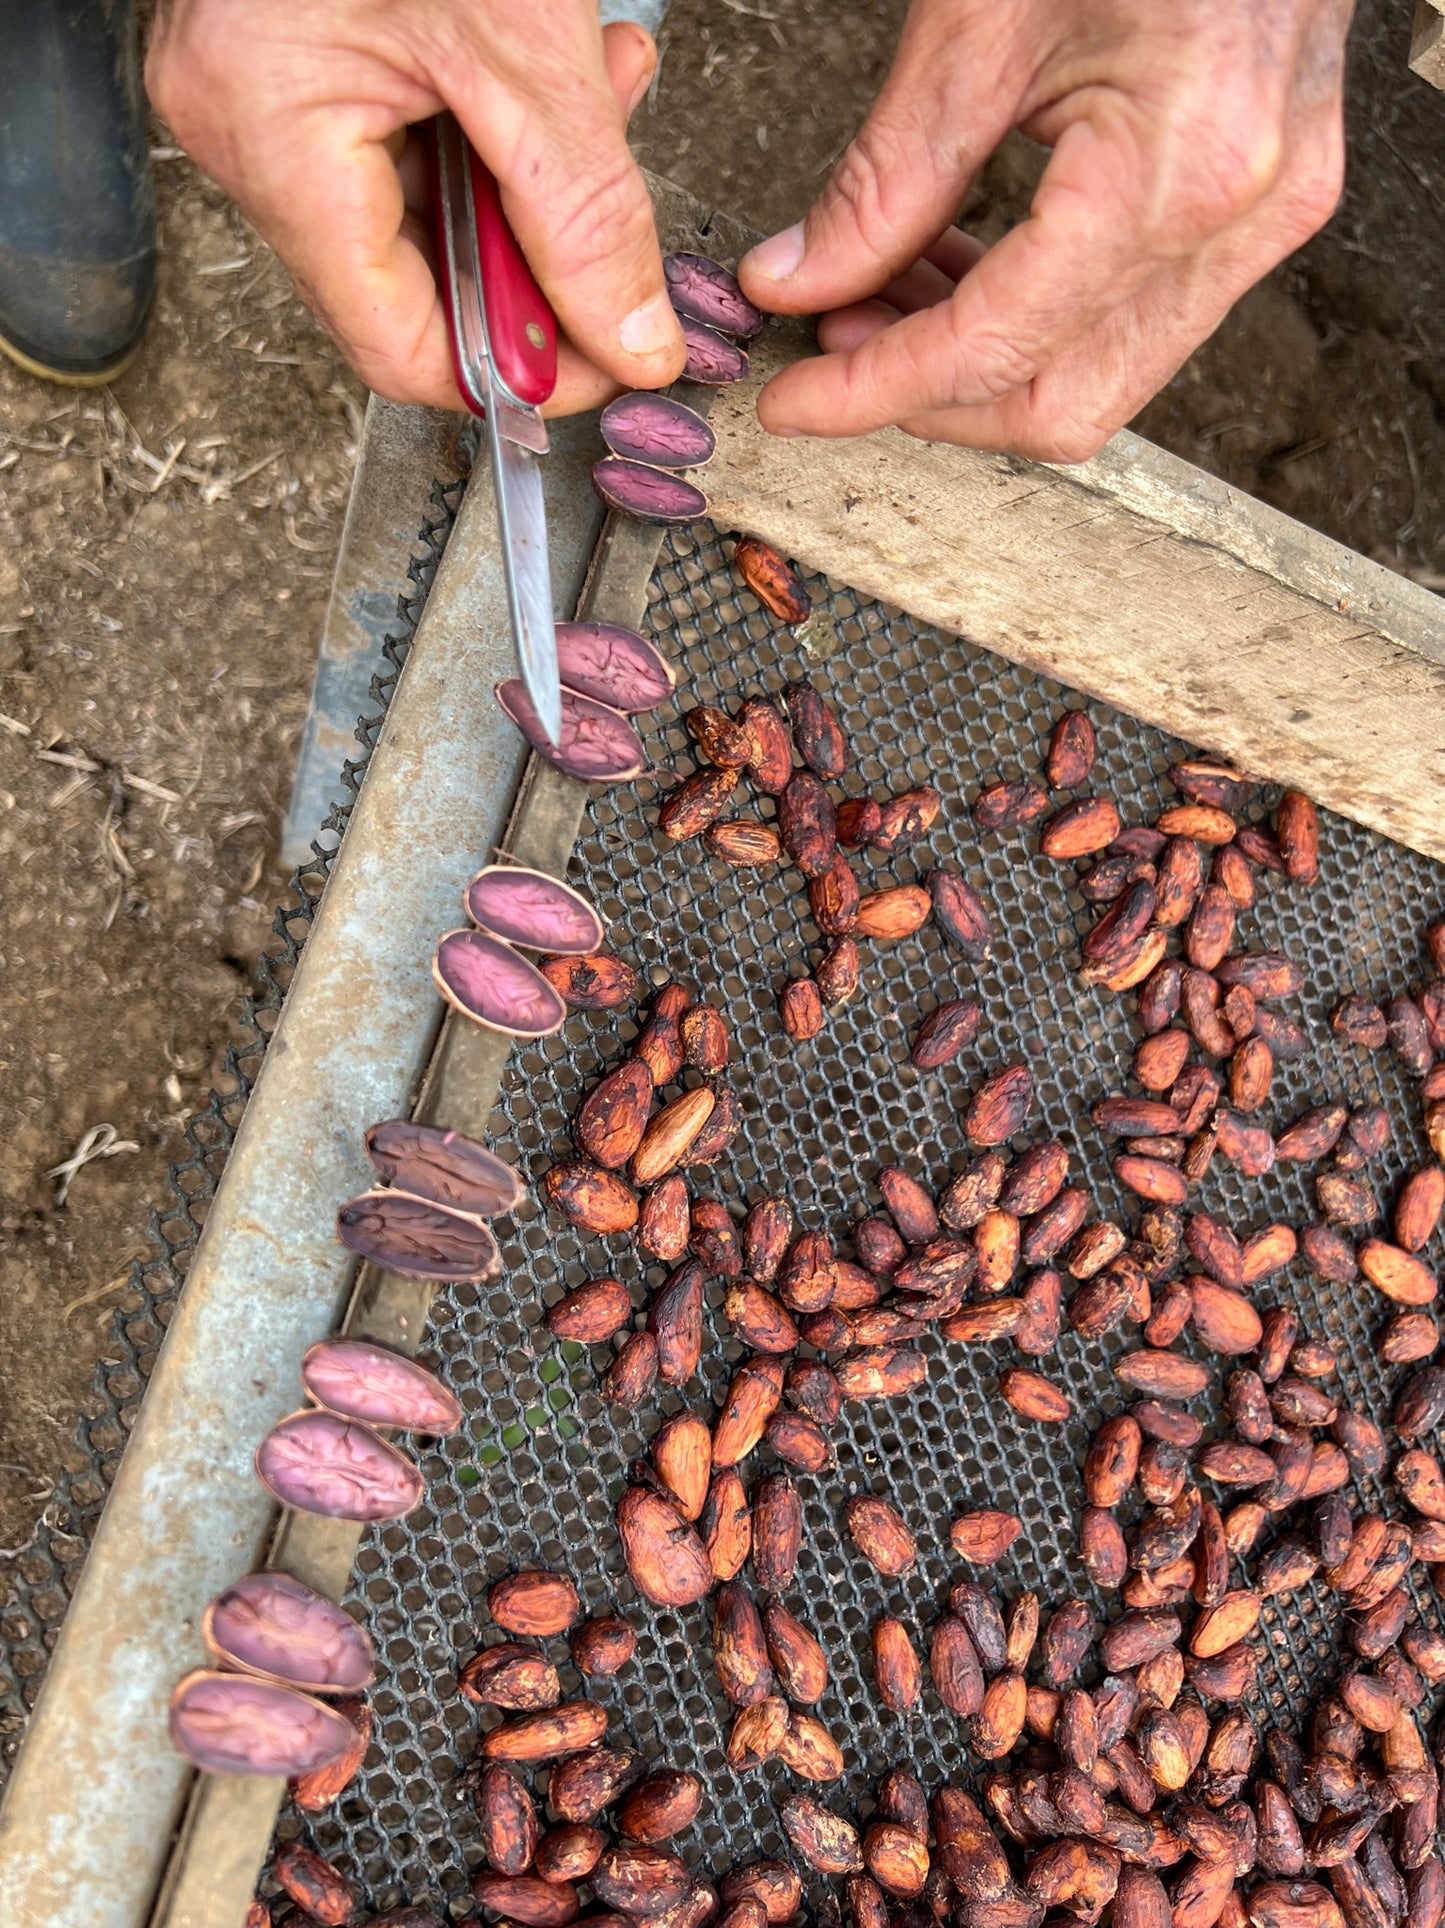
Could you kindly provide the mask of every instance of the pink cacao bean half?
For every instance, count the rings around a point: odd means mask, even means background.
[[[281,1420],[256,1450],[255,1467],[259,1480],[283,1505],[325,1517],[367,1522],[400,1518],[418,1504],[424,1488],[421,1472],[406,1456],[363,1423],[344,1419],[324,1410],[308,1409]]]
[[[312,1693],[353,1694],[367,1687],[374,1675],[374,1655],[369,1635],[338,1605],[282,1571],[261,1571],[245,1576],[218,1594],[205,1611],[201,1633],[208,1651],[221,1667]]]
[[[417,1432],[447,1434],[455,1431],[463,1419],[460,1403],[433,1373],[410,1359],[383,1346],[355,1339],[336,1338],[313,1345],[302,1359],[301,1378],[307,1393],[320,1405],[344,1417]]]
[[[495,686],[498,701],[535,751],[566,773],[582,781],[617,782],[635,777],[647,765],[641,739],[625,717],[607,704],[563,686],[561,693],[561,741],[554,745],[546,735],[521,679],[511,678]]]

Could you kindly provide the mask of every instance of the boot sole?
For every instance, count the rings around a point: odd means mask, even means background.
[[[34,358],[0,332],[0,352],[26,374],[56,385],[80,388],[91,388],[106,385],[126,371],[140,350],[142,340],[138,337],[117,357],[99,368],[77,371],[52,367]]]

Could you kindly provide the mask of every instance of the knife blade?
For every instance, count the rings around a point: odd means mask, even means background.
[[[484,419],[492,458],[508,598],[520,672],[547,737],[556,744],[561,734],[561,703],[542,478],[538,459],[550,446],[539,407],[554,391],[557,371],[555,319],[507,223],[496,184],[453,115],[444,112],[435,122],[437,222],[442,279],[458,388],[471,411]]]

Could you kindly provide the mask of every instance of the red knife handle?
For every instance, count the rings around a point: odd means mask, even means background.
[[[502,208],[497,181],[472,148],[469,156],[489,348],[495,373],[519,401],[538,406],[550,398],[557,384],[557,335],[555,318],[516,240]]]

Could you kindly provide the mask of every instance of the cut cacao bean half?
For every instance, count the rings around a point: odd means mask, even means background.
[[[529,1196],[513,1168],[490,1151],[460,1133],[397,1118],[372,1125],[365,1135],[366,1154],[377,1171],[399,1190],[443,1205],[470,1216],[484,1218],[513,1212]]]
[[[509,945],[483,931],[472,929],[449,932],[439,940],[433,963],[433,978],[444,998],[464,1016],[489,1029],[530,1039],[559,1031],[566,1017],[566,1002],[543,974]]]
[[[758,333],[763,324],[763,314],[744,294],[734,274],[713,260],[695,252],[679,251],[663,256],[663,268],[669,299],[678,314],[747,339]]]
[[[555,625],[559,677],[563,687],[627,714],[653,709],[673,693],[676,686],[675,673],[660,652],[639,633],[624,626],[600,622],[578,621]]]
[[[522,680],[514,677],[496,685],[495,693],[500,704],[536,752],[579,781],[618,782],[637,776],[646,766],[646,756],[639,736],[621,712],[607,704],[563,686],[561,693],[562,725],[560,743],[553,744],[543,728]]]
[[[344,1245],[375,1263],[408,1276],[456,1282],[485,1280],[500,1272],[500,1255],[493,1235],[481,1220],[434,1201],[395,1190],[372,1190],[343,1203],[337,1214],[336,1234]]]
[[[462,1405],[434,1374],[412,1360],[385,1347],[365,1341],[339,1337],[313,1345],[302,1358],[301,1377],[306,1391],[319,1405],[344,1417],[405,1430],[442,1435],[455,1431],[462,1421]]]
[[[610,455],[595,463],[592,473],[593,487],[608,507],[643,522],[664,526],[685,526],[706,517],[709,507],[707,497],[697,486],[670,471]],[[731,380],[737,377],[717,375],[713,380]],[[731,348],[718,337],[721,346]]]
[[[341,1713],[319,1700],[288,1687],[237,1673],[197,1670],[185,1675],[170,1694],[169,1729],[173,1745],[196,1766],[210,1773],[297,1776],[310,1773],[338,1759],[353,1742],[354,1729]]]
[[[540,951],[568,955],[586,955],[600,948],[607,928],[599,914],[582,894],[546,872],[519,866],[493,864],[484,868],[468,885],[463,899],[467,915],[478,928],[507,942]]]
[[[683,470],[706,465],[716,450],[716,436],[704,418],[682,403],[661,394],[640,391],[620,396],[604,408],[598,422],[603,441],[614,456],[668,470]]]
[[[686,379],[708,386],[730,385],[746,376],[749,364],[746,352],[735,343],[705,324],[690,317],[680,317],[686,353],[683,374]]]
[[[401,1518],[419,1502],[423,1491],[423,1475],[405,1455],[362,1422],[347,1420],[325,1410],[309,1409],[285,1417],[258,1446],[254,1466],[261,1483],[283,1505],[324,1517],[369,1522]]]
[[[369,1635],[338,1605],[281,1570],[250,1573],[222,1591],[206,1608],[200,1631],[208,1652],[221,1668],[314,1694],[357,1694],[374,1678],[374,1653]]]

